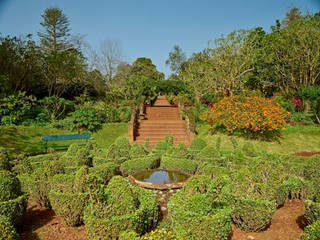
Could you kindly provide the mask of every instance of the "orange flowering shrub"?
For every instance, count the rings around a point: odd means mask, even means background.
[[[285,124],[285,120],[290,113],[284,110],[279,103],[277,103],[272,100],[261,97],[244,97],[235,96],[231,97],[225,97],[219,102],[215,104],[212,108],[207,110],[205,116],[205,121],[208,122],[212,129],[217,126],[220,126],[224,128],[231,134],[240,129],[240,132],[254,136],[258,134],[259,136],[272,134],[281,131]]]

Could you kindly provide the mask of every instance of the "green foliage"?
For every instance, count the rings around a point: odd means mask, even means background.
[[[50,178],[49,181],[50,185],[50,189],[55,191],[58,192],[73,192],[75,175],[71,174],[57,174]]]
[[[203,162],[209,162],[213,163],[219,160],[220,155],[219,151],[212,146],[208,145],[202,149],[201,150],[195,157],[196,160]]]
[[[304,202],[305,210],[305,217],[309,223],[312,223],[320,219],[320,202],[315,202],[311,200],[307,200]]]
[[[217,201],[216,196],[212,195],[208,191],[213,182],[209,177],[203,176],[193,176],[180,191],[171,197],[168,206],[168,216],[172,222],[171,226],[175,235],[182,239],[228,239],[231,229],[230,227],[231,223],[231,209],[221,202]],[[212,193],[219,191],[215,186],[212,186]]]
[[[314,222],[310,225],[306,226],[304,230],[304,235],[300,238],[303,240],[315,240],[320,239],[320,219]]]
[[[139,239],[144,240],[148,240],[152,239],[157,240],[178,240],[177,236],[175,236],[175,235],[172,231],[168,231],[160,229],[158,229],[151,231],[152,232],[146,234]]]
[[[119,166],[116,164],[112,162],[106,162],[108,163],[104,163],[97,165],[93,165],[95,166],[89,169],[89,173],[92,173],[97,175],[103,179],[104,184],[107,184],[110,180],[111,178],[117,174],[119,170]]]
[[[144,233],[154,226],[158,218],[158,214],[157,205],[154,197],[151,192],[131,185],[128,180],[116,175],[111,180],[108,185],[104,190],[104,197],[102,201],[92,201],[86,209],[84,218],[87,232],[87,237],[90,239],[117,239],[122,231],[133,231],[140,235]]]
[[[7,201],[1,201],[0,204],[0,214],[9,218],[14,226],[18,226],[22,223],[25,213],[26,213],[27,205],[28,198],[26,194],[23,194],[14,199],[11,199]]]
[[[194,138],[190,145],[190,150],[195,151],[200,151],[207,146],[207,144],[205,140],[201,138],[197,137],[198,138]]]
[[[67,226],[75,226],[80,225],[83,221],[83,214],[89,198],[89,195],[86,193],[80,193],[62,192],[58,192],[51,190],[49,193],[50,202],[53,210],[55,211],[55,213],[63,218]]]
[[[0,148],[0,170],[6,170],[11,171],[12,165],[10,161],[8,152],[5,148],[1,147]]]
[[[135,232],[131,230],[132,231],[124,231],[120,232],[119,239],[120,240],[140,240],[140,239],[139,235]]]
[[[195,173],[196,170],[198,165],[195,161],[186,159],[181,159],[164,156],[163,156],[160,163],[160,167],[165,169],[181,171],[187,173],[191,174]]]
[[[164,155],[165,156],[169,156],[173,158],[180,158],[187,159],[189,156],[189,151],[184,143],[180,143],[175,146],[168,148],[168,149]]]
[[[76,161],[76,165],[78,166],[82,166],[87,165],[85,166],[91,167],[93,165],[92,160],[92,156],[90,154],[90,150],[86,148],[79,148],[75,156]]]
[[[247,142],[243,145],[242,150],[245,156],[250,157],[257,157],[257,153],[255,148],[253,144],[249,142]]]
[[[7,201],[11,199],[15,199],[22,194],[20,182],[18,178],[16,178],[14,174],[8,171],[4,170],[0,170],[0,202]]]
[[[18,92],[17,94],[6,96],[1,98],[0,103],[0,123],[1,125],[5,125],[20,124],[24,119],[28,112],[35,103],[36,99],[32,96],[28,96],[27,97],[26,92]]]
[[[303,200],[307,198],[310,194],[312,192],[312,188],[311,184],[307,181],[297,178],[292,178],[292,177],[287,180],[283,182],[283,183],[278,189],[276,193],[276,200],[278,205],[280,205],[284,204],[286,200],[298,199]]]
[[[302,89],[301,93],[301,97],[306,100],[312,100],[310,101],[316,100],[320,100],[320,87],[318,86],[306,86]]]
[[[93,132],[97,131],[102,125],[103,120],[102,119],[94,109],[93,109],[82,107],[73,112],[69,114],[70,130],[74,131],[75,130],[79,132],[87,132],[85,131]]]
[[[17,232],[17,231],[12,224],[10,219],[8,217],[1,215],[0,216],[0,240],[17,240],[19,239],[19,235]]]
[[[108,158],[117,163],[121,163],[127,160],[129,157],[131,146],[129,141],[127,137],[118,137],[115,141],[109,148],[108,152],[107,157]]]
[[[156,155],[160,158],[165,154],[168,149],[170,149],[170,147],[173,147],[173,136],[167,136],[162,140],[158,142],[157,143],[153,149],[152,148],[152,153]]]
[[[129,154],[131,159],[139,158],[142,157],[147,156],[149,152],[148,152],[147,148],[140,144],[135,144],[131,145],[131,146]]]
[[[152,169],[155,165],[157,162],[157,157],[152,155],[148,155],[150,156],[138,158],[131,160],[129,160],[125,162],[120,165],[120,170],[122,174],[124,176],[132,174],[138,171],[148,169]]]
[[[272,216],[276,210],[276,206],[275,202],[266,200],[257,200],[242,198],[238,198],[233,206],[232,219],[235,224],[245,232],[256,232],[264,230],[267,227],[271,220]]]

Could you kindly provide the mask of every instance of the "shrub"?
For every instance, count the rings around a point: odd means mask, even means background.
[[[94,166],[94,167],[89,169],[89,173],[93,173],[97,175],[103,179],[104,183],[107,184],[113,176],[114,176],[118,173],[119,167],[118,165],[112,162],[102,164]]]
[[[124,231],[120,232],[119,239],[120,240],[140,240],[140,239],[139,235],[135,232],[131,230],[132,231]]]
[[[140,158],[148,155],[149,152],[148,151],[143,145],[137,144],[133,144],[130,149],[130,150],[129,154],[131,159]]]
[[[0,216],[0,240],[18,240],[19,238],[19,236],[16,230],[12,224],[10,219],[8,217],[1,215]]]
[[[0,170],[6,170],[11,171],[12,165],[9,158],[9,155],[6,149],[2,147],[0,147]]]
[[[7,201],[11,199],[15,199],[16,198],[22,194],[21,189],[21,187],[19,179],[14,176],[14,174],[8,171],[4,170],[0,170],[0,202]]]
[[[213,182],[209,177],[203,176],[193,176],[180,191],[171,197],[168,206],[168,216],[171,221],[174,233],[181,239],[213,239],[217,240],[223,239],[227,239],[231,232],[231,209],[223,203],[220,202],[208,192],[208,190]],[[215,192],[213,188],[211,192]]]
[[[120,164],[125,161],[129,159],[130,154],[130,150],[131,146],[129,141],[128,138],[124,137],[118,137],[113,144],[111,144],[108,150],[107,157],[109,159],[110,159],[116,163]]]
[[[80,108],[73,112],[69,114],[69,119],[68,119],[70,126],[70,130],[75,130],[79,132],[83,132],[87,131],[94,132],[101,128],[103,121],[103,120],[99,114],[93,109],[86,107],[80,107]]]
[[[127,179],[119,176],[113,177],[104,191],[104,198],[100,201],[91,201],[91,202],[86,209],[84,217],[87,233],[87,237],[90,239],[117,239],[122,231],[133,231],[140,235],[143,234],[151,228],[155,226],[158,218],[158,211],[156,201],[152,193],[147,190],[132,186]]]
[[[231,134],[238,130],[243,134],[256,138],[272,138],[277,136],[282,128],[285,124],[285,120],[289,114],[282,108],[280,104],[262,97],[249,97],[241,98],[237,96],[225,97],[206,112],[205,120],[208,122],[212,129],[216,126],[222,126]]]
[[[178,240],[178,239],[172,231],[168,231],[159,229],[158,229],[151,231],[152,232],[146,234],[139,239],[144,240],[151,240],[149,239],[158,240]]]
[[[292,178],[292,177],[287,180],[283,182],[283,183],[278,189],[276,193],[276,200],[278,205],[280,205],[284,204],[286,200],[297,199],[303,200],[307,198],[311,192],[312,191],[312,187],[309,182],[298,178]]]
[[[300,238],[303,240],[316,240],[320,239],[320,219],[314,222],[310,225],[306,226],[304,230],[304,235]]]
[[[167,169],[180,171],[191,174],[195,173],[195,172],[197,168],[197,164],[195,161],[186,159],[178,159],[164,156],[161,160],[160,165],[161,168]]]
[[[71,226],[75,226],[80,225],[83,221],[83,216],[84,210],[87,204],[89,196],[87,193],[79,193],[61,192],[57,192],[53,190],[52,189],[49,193],[50,201],[52,208],[55,212],[58,215],[62,217],[66,224],[66,225]]]
[[[92,160],[92,156],[90,155],[90,151],[86,148],[79,148],[75,156],[76,160],[76,165],[80,167],[81,166],[85,165],[89,167],[93,166]]]
[[[257,153],[253,144],[249,142],[246,142],[242,148],[242,150],[245,156],[250,157],[257,157]]]
[[[49,199],[48,194],[50,190],[50,186],[48,182],[48,177],[45,173],[45,172],[44,168],[36,168],[28,180],[29,198],[33,201],[40,205],[42,207],[50,207],[50,203]]]
[[[74,183],[75,175],[71,174],[55,174],[49,181],[50,185],[50,189],[55,191],[58,192],[72,192]]]
[[[309,223],[312,223],[320,219],[320,202],[316,202],[311,200],[307,200],[304,202],[305,210],[305,217]]]
[[[202,149],[201,150],[197,155],[195,158],[197,160],[203,162],[203,161],[207,162],[211,162],[212,163],[218,160],[216,159],[220,157],[220,153],[213,147],[208,145]]]
[[[169,156],[175,158],[180,158],[185,159],[189,158],[189,151],[184,143],[180,143],[176,145],[176,146],[168,148],[167,152],[163,155],[165,156]]]
[[[0,204],[0,215],[6,216],[6,217],[10,219],[13,225],[17,227],[18,226],[22,223],[23,219],[24,216],[26,212],[27,204],[28,199],[26,194],[23,194],[14,199],[11,199],[7,201],[1,201]]]
[[[262,200],[258,200],[242,198],[237,198],[235,203],[233,207],[232,218],[233,222],[241,229],[246,232],[256,232],[264,230],[270,223],[272,216],[276,209],[276,205],[274,201]]]
[[[121,164],[120,169],[122,175],[129,175],[134,173],[140,170],[151,169],[154,167],[158,160],[156,156],[151,155],[146,157],[130,160],[129,160]]]
[[[158,142],[157,143],[154,148],[153,147],[152,153],[160,158],[165,154],[170,147],[173,147],[173,136],[167,136],[162,140]]]
[[[206,147],[207,145],[206,141],[201,138],[194,138],[191,143],[190,146],[190,150],[195,151],[199,151]]]
[[[203,163],[200,163],[197,169],[197,174],[201,174],[210,176],[213,179],[220,175],[227,174],[229,173],[229,170],[224,167],[218,166],[216,166],[210,163],[206,162],[201,162]]]

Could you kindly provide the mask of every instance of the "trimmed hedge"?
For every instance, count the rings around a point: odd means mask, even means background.
[[[66,225],[71,226],[75,226],[79,225],[83,223],[83,214],[89,198],[89,194],[85,193],[79,193],[61,192],[57,192],[53,190],[52,189],[49,193],[50,202],[53,210],[54,210],[56,214],[62,217],[66,224]]]
[[[262,200],[258,200],[242,198],[238,198],[233,206],[232,219],[236,226],[237,226],[241,229],[246,232],[256,232],[264,230],[270,223],[272,217],[276,209],[276,204],[274,201]]]
[[[140,235],[143,234],[155,226],[158,219],[158,210],[155,198],[150,191],[131,185],[128,180],[120,176],[115,176],[110,181],[108,185],[104,190],[104,197],[103,201],[91,201],[85,211],[84,219],[86,227],[88,239],[117,239],[122,231],[133,231]]]
[[[218,161],[221,156],[220,152],[215,148],[212,146],[207,146],[200,150],[200,151],[195,157],[196,160],[202,162],[218,163]]]
[[[149,169],[153,169],[159,160],[158,160],[156,156],[152,155],[148,155],[150,156],[140,158],[138,159],[129,160],[125,162],[120,165],[120,170],[122,174],[122,175],[126,176],[134,173],[141,170]]]
[[[179,143],[178,145],[170,147],[168,149],[164,155],[165,156],[166,156],[174,158],[186,159],[190,157],[190,153],[185,144],[183,143]]]
[[[148,155],[149,152],[143,145],[139,144],[132,144],[129,153],[130,159],[140,158]]]
[[[206,239],[215,240],[228,239],[231,232],[231,217],[232,209],[224,203],[219,201],[215,196],[210,193],[215,192],[212,188],[211,192],[208,190],[213,182],[208,176],[193,176],[180,191],[171,197],[168,206],[168,213],[174,233],[181,239]],[[214,189],[216,187],[212,185]]]
[[[14,174],[6,170],[0,170],[0,202],[6,201],[17,198],[19,196],[22,194],[21,189],[21,187],[19,179],[14,176]]]
[[[0,214],[9,218],[14,226],[18,226],[22,223],[23,219],[24,216],[26,212],[27,204],[28,199],[26,194],[24,194],[17,197],[17,198],[6,201],[1,201],[0,204]]]
[[[146,234],[139,239],[144,240],[151,240],[149,239],[156,240],[179,240],[175,235],[173,232],[159,229],[156,229]]]
[[[8,217],[1,215],[0,216],[0,240],[18,240],[19,238],[19,236],[16,230],[12,224],[10,219]]]
[[[305,202],[304,200],[305,212],[305,217],[310,224],[318,220],[320,220],[320,202],[316,202],[311,200],[306,200]]]
[[[103,179],[104,184],[107,184],[113,176],[117,175],[119,171],[119,167],[116,163],[110,162],[109,162],[98,165],[93,166],[95,167],[89,168],[89,173],[92,173],[97,175]]]
[[[160,163],[160,167],[164,169],[167,169],[180,171],[185,172],[190,174],[194,174],[196,170],[198,165],[196,161],[185,159],[178,159],[165,156],[163,156]]]
[[[131,146],[129,141],[128,138],[124,137],[118,137],[113,144],[111,144],[108,150],[107,157],[109,159],[111,159],[116,163],[120,164],[130,158],[130,152]]]
[[[306,226],[304,230],[304,234],[301,238],[301,240],[316,240],[320,239],[320,219],[314,222],[310,225]]]
[[[0,170],[4,170],[11,171],[12,165],[10,161],[8,152],[5,148],[1,147],[0,148]]]

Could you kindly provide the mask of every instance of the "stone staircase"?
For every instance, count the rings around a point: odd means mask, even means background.
[[[149,139],[150,146],[155,146],[158,141],[163,140],[167,136],[173,136],[175,145],[181,142],[189,146],[190,142],[190,136],[188,131],[186,122],[183,120],[181,120],[179,108],[171,106],[164,96],[159,96],[156,102],[153,107],[146,107],[146,115],[145,119],[139,119],[138,129],[134,143],[144,144],[146,139]]]

